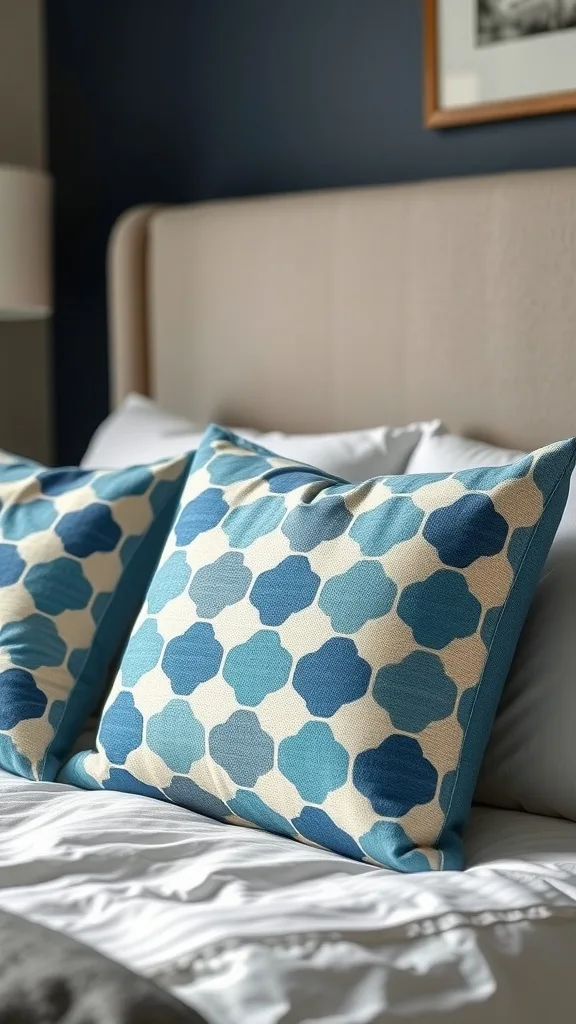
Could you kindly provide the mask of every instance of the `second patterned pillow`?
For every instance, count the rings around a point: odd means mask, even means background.
[[[248,824],[324,846],[348,856],[407,871],[463,867],[462,833],[491,724],[531,596],[564,507],[576,450],[574,440],[551,446],[506,467],[447,474],[381,477],[353,485],[276,455],[218,428],[210,428],[196,454],[172,530],[102,718],[95,751],[76,755],[61,777],[82,786],[125,790],[160,797],[223,820]]]

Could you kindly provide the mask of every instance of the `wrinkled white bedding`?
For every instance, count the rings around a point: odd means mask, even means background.
[[[219,824],[174,806],[141,797],[104,792],[90,793],[51,783],[32,783],[0,771],[0,907],[68,933],[157,981],[200,1010],[211,1024],[359,1024],[378,1021],[532,1024],[550,1019],[573,1019],[576,996],[576,824],[501,810],[475,809],[468,834],[468,871],[456,874],[402,876],[257,831]]]

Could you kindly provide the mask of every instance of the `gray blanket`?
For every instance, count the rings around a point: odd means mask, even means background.
[[[203,1018],[149,981],[139,977],[98,953],[68,937],[0,910],[0,1024],[208,1024]]]

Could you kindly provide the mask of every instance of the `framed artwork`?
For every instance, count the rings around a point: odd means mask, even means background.
[[[576,0],[424,0],[424,42],[425,122],[428,127],[437,128],[571,110],[576,110]]]

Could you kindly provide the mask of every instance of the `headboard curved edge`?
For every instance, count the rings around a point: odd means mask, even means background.
[[[161,207],[157,205],[144,205],[126,211],[115,224],[109,240],[107,259],[108,333],[110,387],[110,401],[114,409],[129,392],[149,393],[149,374],[147,312],[147,282],[148,228],[152,217]]]

